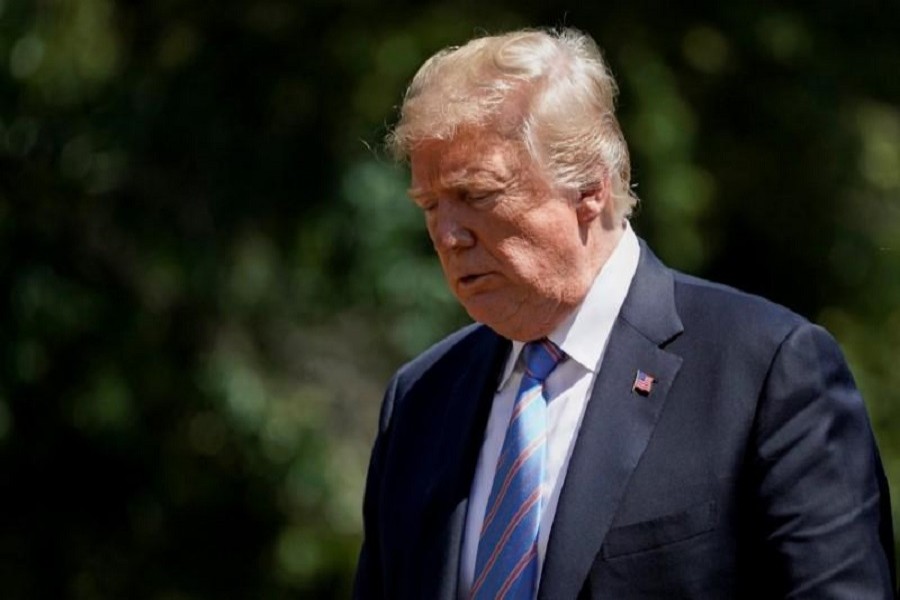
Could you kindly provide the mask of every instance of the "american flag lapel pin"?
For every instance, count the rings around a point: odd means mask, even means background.
[[[654,377],[646,373],[641,370],[637,370],[636,376],[633,385],[632,391],[642,396],[647,396],[651,393],[654,382],[656,381]]]

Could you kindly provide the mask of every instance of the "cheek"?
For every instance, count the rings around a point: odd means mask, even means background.
[[[530,280],[540,276],[545,269],[547,256],[543,248],[533,240],[521,237],[507,238],[497,246],[497,250],[504,264],[506,264],[515,278],[525,280]]]
[[[423,219],[426,230],[429,236],[434,240],[435,224],[435,220],[432,213],[426,210],[422,210],[421,217]]]
[[[438,227],[435,220],[426,215],[426,231],[433,250],[436,253],[443,264],[444,258],[443,252],[445,251],[440,242],[440,237]]]
[[[436,251],[438,250],[436,232],[430,223],[426,223],[426,230],[429,239],[433,247]]]
[[[562,284],[577,270],[577,252],[558,235],[548,235],[546,230],[540,230],[544,235],[535,234],[531,235],[524,234],[504,239],[497,247],[498,254],[503,257],[503,262],[508,265],[514,277],[541,288],[552,287]],[[562,224],[555,232],[563,232]]]

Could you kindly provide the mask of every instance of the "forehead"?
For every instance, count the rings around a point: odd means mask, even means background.
[[[427,140],[411,152],[410,159],[413,190],[422,190],[449,187],[463,183],[485,180],[489,182],[504,183],[518,176],[530,164],[530,158],[521,143],[487,130],[464,130],[448,140]]]

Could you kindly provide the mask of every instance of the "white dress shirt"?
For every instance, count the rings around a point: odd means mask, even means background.
[[[544,383],[545,391],[549,398],[547,416],[547,458],[538,544],[538,579],[541,572],[558,500],[582,418],[604,355],[610,332],[623,303],[637,267],[640,253],[639,241],[628,223],[625,233],[595,279],[582,304],[548,336],[569,358],[557,366]],[[499,456],[514,403],[522,378],[523,366],[519,358],[524,344],[515,340],[494,398],[470,493],[460,564],[459,599],[467,599],[473,581],[480,532]]]

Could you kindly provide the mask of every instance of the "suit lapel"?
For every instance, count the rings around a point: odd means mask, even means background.
[[[469,343],[460,345],[448,359],[448,364],[454,364],[453,381],[448,381],[442,393],[440,402],[445,411],[439,422],[438,437],[435,441],[438,463],[427,486],[421,542],[422,552],[421,597],[445,600],[455,600],[457,594],[460,551],[464,530],[469,493],[499,373],[509,352],[510,343],[483,326]],[[462,373],[458,368],[461,363],[468,366]]]
[[[561,493],[548,544],[538,597],[542,600],[577,597],[613,520],[632,474],[646,448],[665,403],[668,392],[681,364],[681,358],[662,349],[663,345],[683,330],[674,305],[674,283],[670,273],[642,243],[640,262],[627,297],[610,335],[609,343],[579,430]],[[632,390],[638,369],[656,378],[651,391],[646,397]]]

